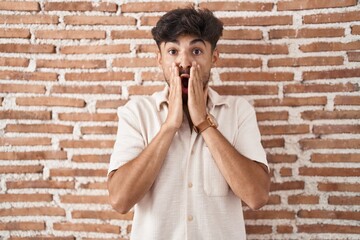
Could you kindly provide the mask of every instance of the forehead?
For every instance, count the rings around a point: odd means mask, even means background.
[[[163,42],[162,44],[161,42],[161,46],[165,47],[168,45],[176,45],[185,47],[189,46],[198,45],[202,45],[206,47],[210,46],[210,43],[198,37],[189,35],[182,35],[173,40]]]

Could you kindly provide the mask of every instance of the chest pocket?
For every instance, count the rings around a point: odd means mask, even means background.
[[[202,152],[203,156],[203,171],[204,189],[205,193],[209,196],[218,197],[227,195],[229,190],[229,186],[221,173],[214,160],[210,152],[207,147],[204,147]]]

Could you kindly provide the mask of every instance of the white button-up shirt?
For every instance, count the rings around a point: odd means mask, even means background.
[[[151,188],[139,202],[134,206],[134,216],[131,235],[131,240],[222,240],[237,240],[246,239],[245,230],[241,200],[235,196],[219,170],[202,136],[191,131],[185,115],[184,120],[180,128],[174,137],[160,172]],[[156,93],[151,96],[134,98],[118,110],[119,123],[117,136],[109,167],[109,173],[138,156],[151,141],[159,131],[167,116],[168,112],[167,97],[169,89],[165,87],[164,91]],[[250,159],[267,165],[266,155],[262,146],[254,109],[246,100],[237,96],[220,96],[214,90],[209,89],[208,111],[218,121],[218,129],[235,148],[243,155]]]

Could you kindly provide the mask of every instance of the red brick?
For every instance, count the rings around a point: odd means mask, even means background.
[[[51,202],[53,199],[53,195],[51,194],[38,194],[35,193],[31,194],[0,194],[0,202]]]
[[[299,233],[341,233],[346,234],[344,233],[355,234],[360,234],[360,227],[355,225],[340,225],[330,224],[326,224],[320,223],[322,224],[316,224],[310,225],[312,224],[302,225],[298,225],[297,228]]]
[[[150,95],[156,92],[161,91],[165,88],[164,87],[163,85],[155,85],[153,86],[130,86],[128,87],[128,91],[130,95]]]
[[[300,210],[297,214],[298,217],[303,218],[310,218],[329,219],[335,219],[352,220],[356,220],[360,219],[360,212],[348,211],[335,211],[315,210],[310,210],[312,211],[306,210]]]
[[[114,67],[127,67],[131,68],[132,67],[157,67],[158,65],[157,60],[154,58],[116,58],[118,59],[114,59],[112,65]]]
[[[64,23],[67,25],[92,25],[90,26],[97,25],[112,25],[116,26],[123,25],[135,25],[136,23],[136,19],[132,17],[124,16],[65,16],[64,19]]]
[[[277,205],[281,204],[281,199],[279,195],[271,195],[270,194],[269,199],[267,203],[267,205]]]
[[[294,230],[292,226],[286,225],[278,225],[276,228],[276,232],[279,233],[288,234],[293,233]]]
[[[319,196],[310,195],[306,195],[300,194],[298,195],[293,195],[288,197],[288,203],[294,205],[305,204],[314,205],[319,204]]]
[[[158,46],[157,48],[156,44],[138,44],[136,47],[136,52],[139,53],[157,53],[158,51]]]
[[[276,163],[293,163],[297,161],[297,155],[279,154],[268,154],[267,157],[268,162],[273,164]]]
[[[274,5],[273,3],[257,2],[231,2],[222,1],[218,2],[203,2],[199,4],[200,8],[206,8],[212,11],[270,11],[273,9]]]
[[[309,71],[303,72],[303,76],[302,79],[305,80],[329,79],[347,78],[351,78],[360,77],[360,68],[357,68],[353,69],[341,69],[337,70],[317,71]]]
[[[74,68],[89,69],[93,69],[106,68],[106,60],[64,60],[66,59],[58,60],[40,59],[36,61],[36,67],[39,68]]]
[[[58,168],[56,169],[50,169],[50,176],[53,177],[106,177],[107,173],[107,169],[70,169],[62,168]]]
[[[360,192],[360,184],[342,183],[319,183],[318,185],[318,189],[319,191],[334,192]]]
[[[329,111],[325,111],[320,110],[316,111],[305,111],[301,113],[301,117],[306,120],[310,120],[329,119],[359,119],[360,113],[360,111],[352,110],[347,110]]]
[[[273,111],[269,112],[270,111],[266,112],[257,112],[256,115],[258,121],[263,121],[280,120],[288,120],[289,116],[289,113],[286,111]]]
[[[303,190],[305,185],[306,184],[302,181],[292,181],[290,182],[286,182],[280,183],[272,182],[271,185],[270,191],[274,192],[275,191],[293,190]]]
[[[360,105],[360,96],[336,96],[334,100],[334,104],[337,105]]]
[[[32,2],[23,2],[7,1],[3,1],[5,2],[0,2],[0,10],[11,11],[40,11],[40,7],[39,3],[34,1]]]
[[[318,134],[343,134],[347,133],[352,134],[360,134],[360,125],[346,125],[342,124],[344,125],[324,125],[316,126],[318,125],[313,126],[313,133]]]
[[[33,137],[35,138],[29,137],[14,137],[12,138],[0,137],[0,146],[28,146],[47,145],[51,145],[51,138],[43,137],[44,138],[37,137],[39,138]]]
[[[25,166],[2,166],[0,169],[0,173],[5,174],[31,174],[29,173],[38,174],[36,173],[40,174],[43,173],[43,169],[44,167],[40,165],[29,165]]]
[[[29,64],[29,59],[25,58],[0,58],[0,66],[4,66],[21,67],[27,67]]]
[[[99,122],[108,121],[117,121],[117,114],[115,113],[99,113],[95,114],[87,113],[60,113],[59,115],[59,119],[65,121],[101,121]]]
[[[140,22],[142,26],[155,26],[158,21],[161,18],[158,16],[141,16],[140,18]]]
[[[44,94],[46,91],[46,87],[42,85],[26,84],[0,84],[0,92],[5,93],[35,93]]]
[[[0,119],[27,119],[46,120],[50,120],[51,118],[51,112],[45,111],[20,111],[10,110],[6,110],[4,111],[0,111]]]
[[[308,93],[313,92],[311,93],[318,92],[325,92],[323,93],[332,92],[351,92],[358,91],[359,88],[358,85],[350,83],[345,83],[347,84],[296,84],[286,85],[283,87],[283,91],[285,94],[288,93]]]
[[[267,210],[269,211],[263,210],[259,210],[257,211],[245,211],[244,214],[244,218],[248,220],[251,219],[295,219],[295,212],[282,210],[276,210],[278,211],[272,210]]]
[[[280,1],[277,3],[277,7],[278,11],[299,10],[313,9],[326,8],[333,8],[344,7],[353,6],[357,4],[357,0],[341,0],[335,1],[319,0],[315,1],[311,0],[288,0],[284,1]]]
[[[105,85],[107,86],[101,85],[92,85],[88,86],[88,85],[83,86],[79,86],[59,85],[54,85],[51,90],[51,93],[55,93],[76,94],[113,94],[120,95],[122,91],[120,86],[113,86]]]
[[[111,33],[111,38],[114,39],[152,39],[152,36],[150,31],[148,30],[113,30]]]
[[[90,233],[88,232],[109,233],[116,234],[120,234],[120,227],[118,226],[107,224],[96,224],[76,223],[54,223],[53,225],[53,229],[57,231],[76,231]]]
[[[82,155],[74,155],[72,159],[73,162],[84,162],[101,163],[109,163],[110,159],[110,155],[109,154],[105,155],[93,155],[86,154]]]
[[[20,106],[54,106],[75,107],[81,107],[79,108],[85,107],[86,104],[84,100],[80,99],[71,98],[59,97],[20,97],[16,99],[16,104]]]
[[[248,72],[230,72],[222,73],[221,72],[220,77],[222,81],[277,81],[290,81],[294,80],[294,73],[290,72],[250,72],[246,71]]]
[[[224,67],[227,68],[231,67],[242,68],[258,68],[262,66],[262,60],[259,58],[254,59],[246,58],[220,58],[216,63],[216,67],[220,68]]]
[[[360,62],[360,52],[347,52],[348,60],[351,62]]]
[[[285,145],[285,140],[282,138],[277,138],[275,139],[265,140],[261,141],[262,144],[264,148],[274,148],[278,147],[283,148]]]
[[[81,185],[79,187],[82,189],[90,189],[88,190],[94,189],[98,189],[105,190],[109,189],[107,187],[107,182],[96,182],[94,183],[79,184]]]
[[[318,163],[339,162],[352,162],[359,163],[360,161],[360,154],[325,154],[315,153],[311,155],[311,162]]]
[[[360,139],[303,139],[299,141],[300,145],[304,150],[313,149],[348,149],[348,148],[352,149],[356,149],[360,148]]]
[[[222,39],[227,40],[259,40],[263,39],[263,36],[261,30],[239,29],[241,30],[224,30],[223,32]]]
[[[360,25],[354,25],[356,26],[352,26],[351,29],[351,33],[354,35],[360,35]]]
[[[337,51],[341,51],[356,50],[360,49],[360,41],[355,41],[351,42],[344,43],[338,42],[317,42],[308,44],[300,45],[299,49],[303,52],[318,52]]]
[[[38,39],[74,39],[78,40],[85,39],[105,39],[106,35],[105,31],[87,30],[39,30],[35,32],[35,37]]]
[[[285,125],[260,125],[259,128],[262,136],[263,135],[274,135],[293,134],[305,134],[310,132],[310,128],[309,125],[301,124],[303,125],[294,125],[289,124]]]
[[[33,237],[17,237],[11,236],[10,240],[76,240],[76,238],[72,236],[68,237],[63,237],[65,236],[59,237],[58,237],[51,235],[36,235]],[[85,240],[84,237],[83,239]]]
[[[279,172],[281,177],[289,177],[293,176],[293,172],[291,168],[288,168],[282,167]]]
[[[58,77],[59,76],[55,73],[47,72],[32,72],[14,71],[0,71],[0,77],[1,79],[14,80],[22,80],[41,81],[57,81]]]
[[[8,189],[22,189],[26,188],[37,189],[41,188],[52,189],[74,189],[75,185],[75,183],[74,182],[66,181],[43,180],[37,180],[33,181],[10,181],[6,182],[6,185]]]
[[[316,28],[312,29],[306,28],[302,28],[304,29],[278,29],[270,30],[269,33],[269,38],[272,39],[293,38],[293,39],[304,38],[319,38],[340,37],[344,37],[346,31],[342,28]]]
[[[90,126],[88,127],[82,127],[81,129],[81,133],[84,134],[116,134],[117,130],[117,127],[103,126]]]
[[[311,57],[291,58],[282,58],[270,59],[268,62],[268,66],[271,67],[289,67],[310,66],[326,66],[341,65],[345,62],[344,61],[343,57],[327,57],[320,56],[316,57]]]
[[[44,10],[47,11],[91,11],[112,12],[116,12],[117,10],[117,6],[115,3],[103,2],[98,3],[84,2],[45,2],[44,6]]]
[[[61,140],[59,145],[60,145],[61,148],[112,148],[114,144],[114,141],[112,140]]]
[[[143,72],[141,73],[141,77],[143,81],[165,81],[163,72],[157,71],[159,72]]]
[[[39,44],[0,44],[0,52],[13,53],[55,53],[55,46],[51,45]]]
[[[29,39],[31,36],[30,31],[27,29],[17,29],[11,28],[13,29],[7,28],[3,29],[0,29],[0,38],[24,38]]]
[[[0,23],[5,24],[58,24],[59,22],[59,17],[54,15],[42,15],[33,14],[31,15],[0,15]]]
[[[125,3],[121,5],[121,12],[123,13],[152,12],[166,12],[173,9],[181,7],[187,7],[192,5],[191,3],[187,2],[161,2],[161,4],[158,3],[160,2],[143,2],[141,3]]]
[[[256,234],[256,235],[260,234],[264,235],[268,235],[272,233],[272,226],[264,225],[258,226],[260,225],[246,225],[246,233],[250,235],[252,234]]]
[[[68,81],[126,81],[133,80],[134,78],[134,73],[130,72],[96,72],[92,73],[66,73],[64,78]]]
[[[129,53],[130,51],[130,45],[126,44],[118,44],[116,45],[91,45],[71,46],[66,46],[60,47],[60,53],[63,54],[108,54],[125,53]]]
[[[108,196],[90,195],[62,195],[64,196],[60,196],[61,203],[70,204],[109,204],[109,198]]]
[[[322,105],[326,105],[327,101],[327,97],[314,97],[300,98],[290,97],[286,97],[282,99],[275,98],[277,99],[261,99],[255,100],[254,105],[254,106],[258,107],[271,106],[271,107],[276,106],[290,106],[294,107],[299,106],[303,106]]]
[[[45,222],[0,222],[0,230],[15,231],[38,231],[45,230]]]
[[[76,211],[72,211],[72,213],[71,214],[73,219],[92,219],[111,220],[115,219],[118,220],[132,220],[133,218],[134,213],[132,212],[127,213],[125,214],[121,214],[115,211],[85,211],[80,210]]]
[[[33,207],[31,208],[16,208],[4,209],[0,209],[0,216],[65,216],[65,210],[61,208],[57,207]]]
[[[308,24],[312,24],[331,23],[350,22],[355,21],[359,21],[360,19],[360,11],[347,11],[345,12],[333,13],[319,14],[307,15],[303,17],[303,23]]]
[[[211,86],[212,90],[213,89],[221,95],[272,95],[277,95],[278,93],[278,87],[276,86],[267,86],[265,89],[263,86],[251,85],[225,85],[221,86]]]
[[[328,200],[328,203],[332,205],[360,205],[360,196],[348,196],[350,197],[342,196],[330,196]]]
[[[291,25],[293,24],[293,20],[292,16],[257,16],[255,17],[238,17],[224,18],[220,18],[220,19],[224,24],[226,26],[263,26],[284,25]]]
[[[117,108],[126,104],[127,100],[100,100],[96,102],[96,109],[117,109]]]
[[[330,168],[324,167],[320,168],[300,167],[299,170],[299,174],[303,176],[339,176],[348,177],[355,176],[353,177],[360,176],[360,169],[358,168]]]
[[[66,152],[62,151],[38,151],[20,152],[16,151],[18,152],[0,152],[0,159],[3,160],[59,160],[66,160],[67,156]]]
[[[260,54],[264,55],[283,54],[287,54],[289,53],[287,45],[281,45],[271,44],[273,45],[267,44],[248,44],[228,45],[224,45],[220,44],[219,43],[218,48],[221,53],[227,53],[234,54],[238,53],[245,54]]]

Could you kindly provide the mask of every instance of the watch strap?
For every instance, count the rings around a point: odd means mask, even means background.
[[[193,127],[195,132],[199,134],[203,132],[205,130],[210,127],[216,127],[216,126],[211,119],[212,118],[208,115],[207,115],[205,120],[198,125]]]

